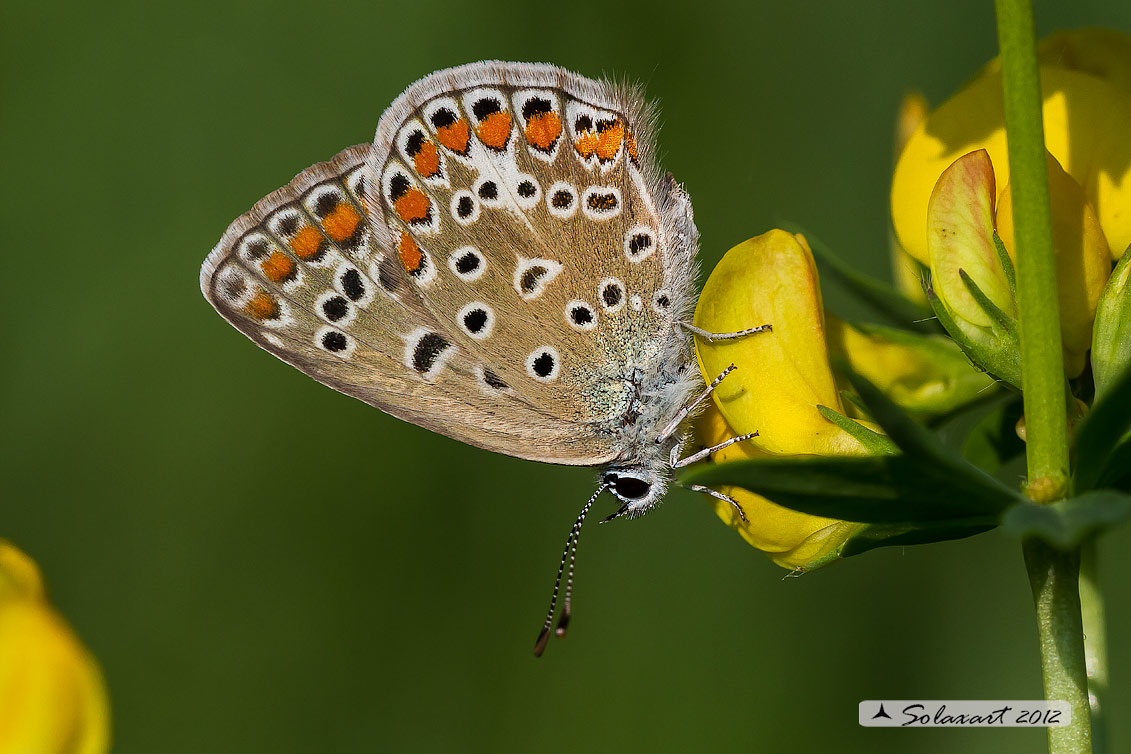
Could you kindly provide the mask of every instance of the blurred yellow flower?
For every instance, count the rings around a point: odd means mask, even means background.
[[[1081,187],[1085,199],[1094,209],[1112,258],[1119,258],[1131,240],[1131,138],[1131,38],[1106,30],[1082,30],[1055,35],[1041,43],[1041,76],[1046,147],[1066,173]],[[985,148],[995,169],[998,187],[1008,186],[1009,176],[999,64],[994,60],[967,86],[926,117],[908,141],[896,165],[891,192],[892,220],[902,247],[921,262],[928,265],[926,222],[928,200],[941,173],[962,155]],[[1054,203],[1054,219],[1059,211]]]
[[[926,307],[927,301],[921,281],[922,277],[922,265],[903,249],[893,229],[889,232],[889,243],[891,267],[895,288],[909,299]],[[928,114],[929,106],[925,97],[921,92],[914,91],[906,94],[902,100],[897,115],[894,144],[893,165],[901,153],[905,145]]]
[[[1092,332],[1098,301],[1112,270],[1109,248],[1095,211],[1086,198],[1081,186],[1066,173],[1052,154],[1047,154],[1050,204],[1054,208],[1052,234],[1057,270],[1058,299],[1066,373],[1071,377],[1077,377],[1084,369],[1087,352],[1092,344]],[[1000,196],[997,213],[997,229],[1003,243],[1012,258],[1016,259],[1011,185],[1006,186]]]
[[[28,556],[6,541],[0,539],[0,754],[101,754],[109,749],[109,710],[105,688],[96,663],[67,624],[47,603],[38,568]]]
[[[714,332],[730,332],[765,323],[773,324],[773,331],[733,340],[708,341],[695,338],[700,368],[708,381],[733,363],[739,366],[713,393],[714,403],[697,425],[703,443],[713,444],[740,433],[759,431],[759,436],[715,453],[716,462],[770,455],[867,455],[860,442],[819,414],[818,405],[845,413],[828,359],[820,291],[813,257],[804,237],[776,229],[732,248],[714,269],[701,294],[695,317],[695,326]],[[743,507],[748,520],[744,523],[726,501],[713,501],[717,514],[755,547],[768,553],[777,565],[800,569],[836,551],[861,525],[795,512],[745,490],[728,487],[719,491],[734,497]]]

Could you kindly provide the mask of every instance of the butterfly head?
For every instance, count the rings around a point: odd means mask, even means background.
[[[637,466],[635,467],[609,468],[603,475],[602,481],[620,502],[621,506],[613,516],[627,515],[631,518],[641,516],[657,504],[666,492],[668,481],[667,476],[659,469]]]

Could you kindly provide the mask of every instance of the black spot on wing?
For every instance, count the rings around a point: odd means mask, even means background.
[[[450,347],[450,343],[438,334],[432,333],[427,333],[418,340],[413,352],[412,359],[413,369],[423,374],[428,373],[434,366],[437,360],[444,351]]]

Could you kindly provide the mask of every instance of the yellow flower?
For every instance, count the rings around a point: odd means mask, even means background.
[[[695,316],[695,325],[712,332],[730,332],[765,323],[773,324],[773,331],[733,340],[696,341],[699,364],[708,381],[733,363],[740,367],[713,392],[714,404],[697,426],[703,441],[713,444],[735,434],[759,431],[759,436],[714,454],[716,462],[769,455],[867,455],[859,441],[823,417],[816,408],[821,405],[845,413],[828,359],[820,293],[814,260],[805,238],[776,229],[732,248],[714,269],[703,290]],[[716,512],[752,545],[768,553],[777,564],[790,568],[803,568],[836,551],[862,525],[794,512],[743,489],[723,488],[743,506],[748,520],[743,523],[726,502],[714,501]]]
[[[1087,352],[1092,344],[1092,331],[1098,302],[1112,269],[1108,246],[1095,211],[1087,200],[1081,187],[1062,168],[1050,153],[1047,157],[1051,207],[1054,207],[1052,234],[1057,266],[1058,298],[1066,373],[1073,378],[1083,372]],[[1016,258],[1012,204],[1012,185],[1007,185],[1002,193],[998,205],[997,226],[999,235],[1011,257]]]
[[[97,665],[70,628],[46,601],[38,568],[30,558],[6,541],[0,539],[0,754],[101,754],[109,749],[109,711],[105,688]]]
[[[928,416],[945,414],[982,396],[994,386],[993,378],[975,368],[952,339],[939,335],[922,335],[880,327],[853,325],[825,313],[830,355],[835,359],[843,359],[851,370],[868,380],[902,408],[917,415]]]
[[[863,525],[801,513],[779,505],[760,495],[735,487],[723,487],[719,491],[731,496],[742,506],[747,519],[744,523],[732,506],[725,501],[708,498],[717,515],[740,534],[750,545],[767,554],[779,566],[793,570],[807,568],[836,550]],[[699,440],[707,446],[719,443],[737,434],[726,422],[716,405],[712,403],[696,423]],[[749,441],[732,445],[714,454],[714,461],[719,462],[771,457],[750,446]]]
[[[1058,34],[1042,43],[1041,81],[1046,148],[1079,186],[1094,209],[1113,258],[1119,258],[1131,242],[1131,142],[1126,134],[1131,133],[1131,39],[1123,35],[1097,29]],[[999,65],[994,60],[972,82],[929,115],[909,139],[896,165],[891,194],[892,220],[902,247],[923,264],[929,264],[926,240],[926,208],[934,186],[942,172],[962,155],[985,148],[996,171],[998,187],[1006,187],[1009,177]]]
[[[1105,30],[1083,30],[1055,35],[1041,44],[1041,74],[1045,139],[1048,152],[1051,202],[1060,291],[1059,300],[1067,374],[1074,377],[1082,373],[1098,299],[1111,269],[1111,259],[1118,259],[1131,242],[1131,115],[1131,37]],[[984,150],[996,180],[985,206],[996,217],[997,229],[1010,256],[1015,256],[1012,228],[1012,203],[999,62],[993,60],[971,83],[925,118],[905,145],[894,172],[891,195],[892,219],[900,245],[912,256],[935,269],[928,208],[946,171],[965,155]],[[949,302],[946,290],[939,291],[940,299],[966,316],[965,321],[984,328],[988,324],[952,274]],[[1003,302],[1001,279],[982,281],[971,268],[965,268],[992,301],[1011,314]]]
[[[889,235],[890,259],[893,279],[896,289],[911,301],[927,306],[927,300],[921,283],[922,275],[922,265],[902,248],[893,228]],[[927,99],[920,92],[908,92],[901,102],[896,121],[893,162],[897,160],[905,145],[929,112]]]

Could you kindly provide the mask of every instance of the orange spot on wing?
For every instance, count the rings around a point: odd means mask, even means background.
[[[438,151],[434,143],[426,140],[422,144],[419,150],[413,158],[415,168],[418,174],[426,178],[432,177],[438,174],[440,170],[440,164]]]
[[[360,221],[360,215],[352,205],[342,202],[323,220],[323,227],[330,238],[335,242],[341,242],[353,235]]]
[[[321,249],[324,239],[320,232],[312,226],[308,225],[299,230],[290,243],[296,254],[301,259],[306,260],[316,255]]]
[[[430,203],[427,197],[420,189],[413,187],[408,190],[394,202],[394,209],[398,215],[404,222],[409,223],[427,219],[430,211]]]
[[[599,159],[603,161],[609,161],[614,159],[619,150],[624,137],[624,127],[622,122],[618,119],[602,130],[599,129],[598,136],[599,142],[596,149]]]
[[[510,135],[512,122],[510,113],[496,112],[488,115],[482,119],[476,129],[477,136],[486,146],[500,150],[504,148]]]
[[[547,112],[532,116],[527,122],[525,133],[528,142],[536,148],[545,151],[550,150],[560,135],[562,128],[561,118],[556,113]]]
[[[469,125],[466,119],[461,119],[449,125],[441,127],[436,130],[436,137],[439,142],[448,149],[460,154],[466,153],[470,138],[470,132]]]
[[[636,162],[638,157],[636,143],[633,134],[630,132],[626,132],[625,139],[629,156],[633,162]]]
[[[278,316],[278,306],[274,298],[268,293],[264,291],[260,291],[246,304],[245,311],[254,318],[261,320],[272,319]]]
[[[409,273],[415,273],[420,270],[423,262],[423,255],[419,247],[413,238],[408,233],[402,232],[400,240],[398,244],[398,255],[405,270]]]
[[[293,274],[295,269],[295,264],[290,258],[280,251],[273,251],[261,264],[261,268],[265,276],[273,283],[279,283],[290,278]]]
[[[593,131],[583,131],[578,133],[574,144],[577,151],[583,158],[587,159],[597,150],[600,140],[598,134]]]

